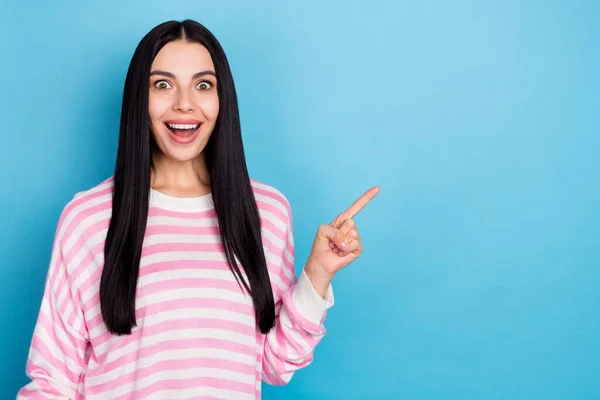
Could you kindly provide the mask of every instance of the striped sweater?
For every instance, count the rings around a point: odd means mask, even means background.
[[[104,256],[103,250],[111,214],[113,177],[92,188],[77,194],[65,207],[58,222],[45,289],[29,352],[26,372],[31,381],[18,392],[18,399],[205,399],[258,399],[261,395],[261,381],[278,386],[287,383],[295,371],[311,363],[314,349],[325,333],[323,324],[328,308],[334,304],[331,285],[323,299],[317,294],[304,272],[297,279],[294,268],[294,245],[290,205],[286,198],[272,187],[251,179],[260,215],[262,240],[276,306],[276,326],[265,336],[256,326],[252,298],[240,288],[227,263],[220,239],[214,204],[210,194],[194,198],[176,198],[151,189],[147,226],[144,239],[136,296],[136,325],[130,335],[118,336],[109,333],[102,320],[99,302],[99,287]]]

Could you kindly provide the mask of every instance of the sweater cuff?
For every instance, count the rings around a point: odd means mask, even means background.
[[[307,320],[312,323],[319,325],[323,322],[327,309],[331,308],[334,304],[334,297],[331,284],[329,284],[325,294],[325,298],[322,298],[316,291],[309,279],[304,270],[303,271],[293,291],[292,300],[298,313]]]

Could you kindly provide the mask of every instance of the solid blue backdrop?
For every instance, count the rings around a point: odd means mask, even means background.
[[[25,362],[41,299],[54,231],[61,210],[74,193],[92,186],[111,175],[116,152],[122,86],[130,58],[141,37],[156,24],[171,19],[195,18],[213,31],[227,52],[238,91],[243,133],[251,176],[279,188],[292,203],[299,273],[319,224],[327,223],[372,185],[381,185],[381,193],[356,219],[366,247],[364,255],[334,278],[335,304],[326,322],[328,333],[316,350],[314,362],[283,388],[264,387],[264,399],[600,399],[600,254],[600,128],[600,3],[596,1],[377,1],[299,2],[119,1],[96,2],[4,2],[0,16],[2,94],[0,98],[1,137],[3,152],[0,239],[0,398],[11,398],[25,382]]]

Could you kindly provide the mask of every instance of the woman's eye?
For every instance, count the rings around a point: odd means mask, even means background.
[[[170,84],[166,81],[158,81],[155,83],[155,87],[159,89],[166,89],[171,88]]]
[[[211,88],[212,86],[212,84],[210,82],[206,81],[201,81],[197,86],[198,89],[203,90],[207,90]]]

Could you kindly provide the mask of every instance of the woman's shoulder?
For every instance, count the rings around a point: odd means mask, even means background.
[[[113,178],[112,176],[94,185],[75,193],[65,208],[70,210],[79,209],[80,211],[87,210],[91,207],[113,202],[112,201],[113,183]]]
[[[104,219],[112,212],[112,196],[113,180],[112,176],[94,185],[76,192],[63,208],[59,222],[59,231],[66,232],[71,232],[79,225],[84,224],[88,224],[94,220]]]
[[[71,201],[73,203],[87,203],[97,201],[103,198],[112,198],[113,180],[113,176],[111,176],[92,186],[82,190],[75,193]]]
[[[269,184],[257,180],[253,178],[250,178],[251,184],[259,210],[260,211],[266,211],[277,214],[280,217],[284,219],[291,219],[292,212],[290,203],[287,197],[277,188]]]

